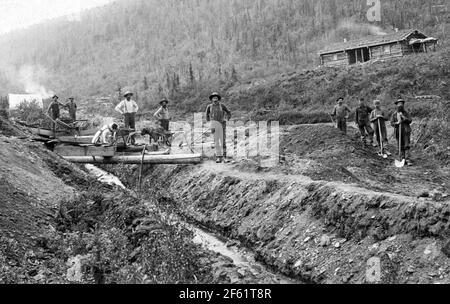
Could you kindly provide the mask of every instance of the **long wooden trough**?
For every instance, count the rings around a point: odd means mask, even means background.
[[[119,163],[128,164],[193,164],[197,164],[201,162],[202,158],[201,154],[190,154],[168,155],[152,155],[144,154],[144,158],[142,155],[126,155],[120,156],[118,155],[110,157],[94,156],[62,156],[66,160],[75,163],[85,163],[96,164],[100,163],[109,164],[121,164]]]

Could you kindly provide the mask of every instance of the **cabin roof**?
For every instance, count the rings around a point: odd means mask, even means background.
[[[338,43],[330,45],[319,52],[319,55],[321,55],[338,52],[365,47],[375,46],[392,43],[402,41],[408,38],[412,34],[416,33],[426,38],[427,36],[419,31],[414,29],[408,29],[385,35],[368,36],[361,39],[345,42]]]

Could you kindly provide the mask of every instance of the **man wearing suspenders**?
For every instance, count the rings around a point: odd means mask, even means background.
[[[120,102],[114,109],[123,115],[124,115],[124,118],[125,128],[127,128],[135,130],[135,115],[139,108],[138,107],[137,103],[133,100],[130,98],[133,96],[133,92],[127,91],[124,95],[125,99]],[[134,146],[135,140],[134,135],[132,135],[131,138],[131,142]]]
[[[215,146],[216,154],[216,163],[227,162],[226,155],[226,120],[229,120],[231,117],[231,113],[225,105],[220,102],[222,96],[215,92],[208,98],[213,102],[207,106],[206,113],[206,120],[211,122],[211,131],[214,135]]]

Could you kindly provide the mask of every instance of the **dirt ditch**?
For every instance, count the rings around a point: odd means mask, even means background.
[[[169,209],[157,206],[159,201],[148,195],[145,201],[137,198],[133,192],[120,186],[106,184],[111,179],[101,178],[104,172],[92,167],[87,169],[68,163],[55,154],[45,149],[42,144],[34,143],[28,138],[21,138],[0,136],[0,198],[2,202],[0,206],[0,282],[7,283],[207,283],[297,283],[283,275],[272,274],[257,263],[251,253],[240,250],[235,244],[177,219]],[[88,169],[95,171],[91,176]]]
[[[190,220],[237,241],[255,253],[257,259],[291,277],[314,283],[449,283],[449,258],[450,202],[448,194],[448,177],[445,173],[446,168],[441,168],[430,159],[426,159],[417,166],[400,170],[393,168],[393,159],[384,160],[376,156],[374,149],[362,146],[357,140],[357,133],[344,137],[331,127],[306,125],[293,128],[289,132],[297,136],[283,137],[282,149],[291,154],[286,163],[275,168],[264,169],[252,164],[218,164],[206,162],[200,166],[160,166],[148,167],[144,170],[147,182],[146,187],[154,187],[162,189],[177,208],[178,212]],[[435,188],[435,195],[419,197],[421,193]],[[414,158],[416,162],[423,156],[418,150]],[[372,269],[379,269],[379,275],[369,275]],[[373,261],[379,264],[379,268],[373,268]],[[361,168],[357,175],[352,168]],[[431,178],[425,178],[424,172],[430,174]],[[312,138],[322,138],[318,142]]]

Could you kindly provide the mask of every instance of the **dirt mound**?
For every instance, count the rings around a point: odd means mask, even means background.
[[[396,153],[395,140],[390,136],[388,148],[394,155],[385,160],[377,155],[378,148],[361,144],[359,137],[359,132],[354,128],[349,128],[348,135],[344,135],[332,126],[317,124],[315,125],[302,125],[290,128],[282,135],[280,147],[281,151],[285,156],[284,172],[291,174],[300,174],[305,175],[315,180],[332,181],[356,184],[367,189],[379,191],[386,191],[416,197],[423,193],[436,190],[443,193],[450,192],[450,182],[449,169],[441,166],[428,157],[419,149],[412,149],[412,160],[415,166],[398,169],[394,167],[394,158]],[[393,133],[390,128],[388,134]]]
[[[373,191],[336,182],[313,181],[304,176],[275,174],[266,172],[248,173],[231,169],[227,166],[209,163],[199,167],[188,166],[180,167],[161,166],[152,168],[147,178],[169,192],[176,204],[180,213],[191,219],[234,239],[239,240],[254,250],[261,260],[291,276],[308,282],[321,283],[361,283],[380,282],[384,283],[439,282],[448,282],[450,278],[449,261],[443,250],[450,228],[447,220],[450,208],[449,202],[424,201],[400,195]],[[372,282],[367,276],[368,262],[370,258],[380,259],[382,275]]]
[[[0,135],[9,136],[26,136],[27,134],[25,130],[14,125],[7,119],[1,116],[0,117]]]

